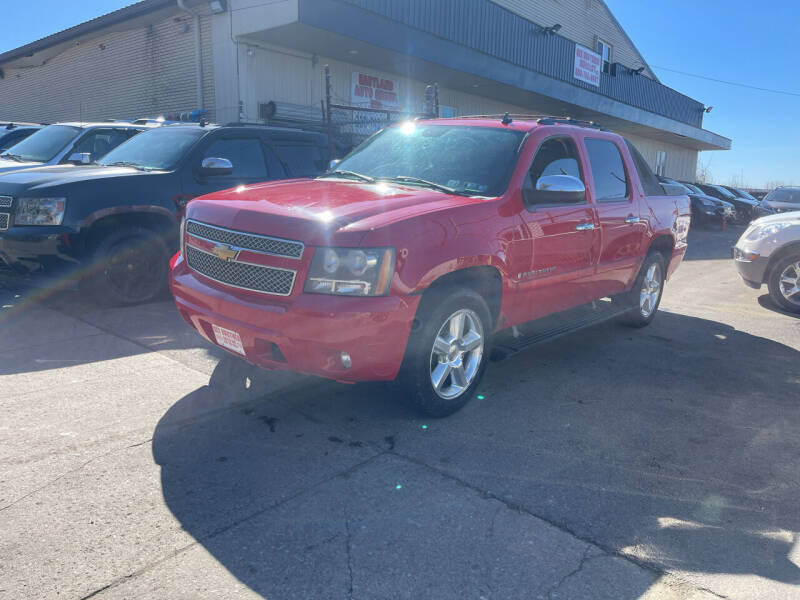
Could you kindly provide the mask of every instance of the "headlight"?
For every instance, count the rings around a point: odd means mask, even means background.
[[[15,225],[60,225],[63,219],[66,203],[66,198],[19,198],[16,211],[15,220]]]
[[[311,263],[304,290],[304,292],[356,296],[379,296],[387,293],[394,272],[395,254],[392,248],[317,248]]]
[[[756,241],[775,235],[783,229],[790,226],[790,223],[777,223],[764,226],[757,226],[745,236],[745,239],[749,241]]]

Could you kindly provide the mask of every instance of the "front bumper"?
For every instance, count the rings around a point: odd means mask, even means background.
[[[75,233],[71,228],[62,226],[14,226],[0,233],[0,260],[17,271],[26,272],[31,272],[43,269],[50,271],[68,268],[77,264],[70,242],[70,234]]]
[[[769,260],[768,257],[761,256],[745,248],[734,246],[732,249],[732,257],[739,273],[746,285],[755,289],[759,289],[764,282],[765,275]]]
[[[261,368],[291,370],[346,382],[392,380],[397,376],[420,297],[416,296],[391,296],[368,298],[342,297],[303,293],[290,298],[264,295],[262,299],[239,295],[220,286],[212,286],[196,278],[182,259],[177,259],[170,274],[170,287],[182,318],[208,340],[218,345],[212,329],[213,324],[240,334],[245,354],[242,358]],[[351,366],[346,369],[341,360],[341,352],[349,353]]]

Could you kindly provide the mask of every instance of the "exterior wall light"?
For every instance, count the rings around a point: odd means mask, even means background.
[[[554,25],[543,28],[543,33],[547,35],[555,34],[557,32],[562,28],[561,24],[554,24]]]
[[[209,7],[213,14],[219,14],[224,13],[227,9],[226,0],[209,0]]]

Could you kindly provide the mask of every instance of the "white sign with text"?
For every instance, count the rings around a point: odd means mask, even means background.
[[[574,78],[595,86],[599,86],[602,61],[602,57],[597,53],[583,46],[576,44],[574,62]]]

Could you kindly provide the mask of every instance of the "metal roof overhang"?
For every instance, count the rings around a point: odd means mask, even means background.
[[[354,6],[327,0],[299,0],[298,22],[251,33],[241,39],[274,44],[316,54],[378,70],[393,72],[422,81],[435,81],[447,88],[521,106],[535,106],[537,111],[595,121],[618,132],[642,136],[697,150],[730,150],[731,140],[714,133],[613,99],[569,83],[529,70],[450,41],[410,28]]]

